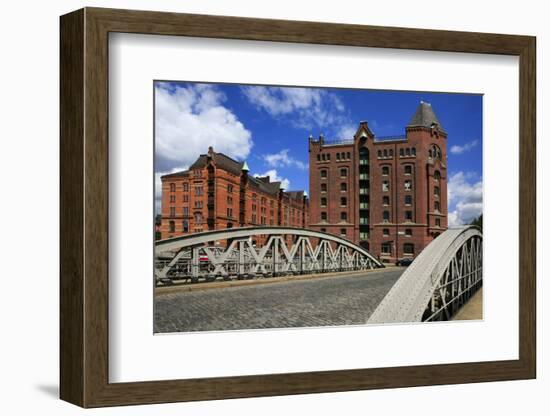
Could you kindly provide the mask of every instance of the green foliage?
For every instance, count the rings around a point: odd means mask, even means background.
[[[481,229],[483,229],[483,214],[481,214],[481,215],[472,221],[471,224],[472,225],[478,226]]]

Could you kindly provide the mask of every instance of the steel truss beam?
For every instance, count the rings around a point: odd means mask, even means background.
[[[180,278],[197,282],[201,277],[211,281],[218,278],[229,279],[231,275],[240,278],[262,276],[272,276],[368,269],[384,267],[377,259],[361,247],[349,241],[330,234],[297,228],[287,227],[248,227],[242,228],[199,233],[187,236],[157,241],[155,245],[156,262],[155,276],[158,283]],[[267,235],[267,242],[261,247],[256,247],[252,242],[252,236]],[[226,242],[225,247],[217,246],[217,242]],[[288,244],[285,238],[291,237],[292,243]]]
[[[370,317],[367,323],[371,324],[401,322],[409,322],[447,320],[451,318],[482,285],[482,235],[478,227],[471,226],[448,229],[425,248],[401,276]]]

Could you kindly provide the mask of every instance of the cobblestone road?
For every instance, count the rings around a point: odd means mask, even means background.
[[[191,292],[185,292],[157,295],[155,301],[155,332],[213,331],[218,330],[297,327],[348,325],[353,324],[364,324],[372,312],[405,269],[401,268],[370,272],[364,275],[330,277],[307,280],[283,282]]]

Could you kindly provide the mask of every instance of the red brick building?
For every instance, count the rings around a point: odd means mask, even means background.
[[[269,177],[254,177],[248,174],[247,162],[239,162],[221,153],[216,153],[211,146],[206,154],[201,154],[188,170],[162,176],[161,222],[160,227],[161,239],[205,231],[248,226],[282,226],[307,227],[309,222],[309,206],[306,191],[285,191],[279,182],[271,182]]]
[[[447,135],[440,124],[430,104],[421,102],[408,125],[403,136],[376,138],[366,122],[361,122],[353,139],[329,142],[321,135],[318,140],[309,138],[310,183],[310,228],[327,232],[347,238],[363,246],[385,262],[392,263],[399,259],[417,256],[424,247],[447,228],[447,158],[446,147]]]

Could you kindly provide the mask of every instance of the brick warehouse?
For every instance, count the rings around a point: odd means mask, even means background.
[[[387,263],[393,263],[399,259],[417,256],[424,247],[447,228],[447,162],[446,145],[447,135],[440,124],[430,104],[421,102],[405,130],[406,134],[402,136],[376,138],[366,122],[361,121],[353,139],[328,142],[322,135],[317,139],[309,138],[310,190],[310,228],[345,237],[361,245]]]
[[[216,153],[211,146],[206,154],[201,154],[188,170],[162,176],[162,196],[160,230],[160,238],[167,238],[205,231],[257,225],[307,227],[309,222],[309,205],[306,191],[285,191],[279,182],[271,182],[269,177],[254,177],[248,174],[247,162],[239,162],[221,153]],[[261,244],[263,239],[259,237],[257,243]]]

